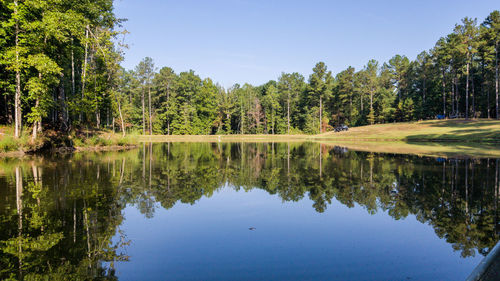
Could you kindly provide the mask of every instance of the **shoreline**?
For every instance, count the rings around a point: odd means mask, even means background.
[[[106,146],[100,146],[78,147],[63,147],[51,149],[45,149],[34,151],[16,151],[0,152],[0,158],[18,158],[37,155],[46,153],[65,154],[77,153],[84,152],[94,152],[117,151],[121,151],[133,149],[139,146],[135,144],[131,145],[117,146],[118,145]]]
[[[117,145],[103,146],[86,146],[64,147],[27,152],[23,151],[18,151],[0,152],[0,159],[5,158],[21,158],[45,153],[66,154],[89,152],[107,152],[131,150],[140,147],[140,143],[297,143],[310,142],[333,147],[344,147],[350,150],[377,153],[404,154],[433,157],[456,158],[500,158],[500,143],[463,142],[457,141],[451,141],[441,142],[437,141],[425,142],[411,142],[398,140],[384,141],[375,140],[371,139],[367,141],[363,140],[346,140],[322,138],[316,138],[296,135],[292,136],[282,135],[279,137],[273,136],[267,137],[260,135],[242,136],[229,136],[218,138],[218,136],[165,136],[158,135],[154,136],[139,137],[138,144]]]

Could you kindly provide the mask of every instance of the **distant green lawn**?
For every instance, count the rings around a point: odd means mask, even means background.
[[[457,119],[459,120],[438,120],[413,122],[382,124],[351,128],[348,132],[330,132],[314,136],[314,139],[328,140],[373,141],[395,141],[418,142],[435,142],[435,141],[490,143],[500,143],[500,121],[483,119],[471,120]]]

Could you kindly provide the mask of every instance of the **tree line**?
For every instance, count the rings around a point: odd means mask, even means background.
[[[121,21],[113,14],[113,0],[81,2],[74,0],[21,1],[15,0],[0,3],[0,17],[4,23],[0,28],[1,79],[0,86],[3,106],[0,106],[0,123],[14,124],[15,135],[20,136],[22,128],[29,128],[34,139],[45,127],[64,131],[84,127],[117,129],[123,133],[137,131],[146,134],[285,134],[303,133],[313,134],[327,131],[341,124],[353,126],[381,123],[440,118],[499,118],[499,96],[498,57],[500,38],[500,11],[492,11],[481,24],[475,19],[465,18],[447,35],[439,39],[431,50],[421,52],[414,61],[403,55],[396,55],[387,62],[370,61],[360,70],[350,67],[334,75],[323,62],[317,63],[307,78],[298,73],[282,73],[277,80],[271,80],[262,85],[236,84],[226,89],[209,78],[201,78],[193,70],[177,73],[167,66],[157,70],[152,59],[146,56],[133,70],[125,70],[120,66],[124,45],[119,43]]]

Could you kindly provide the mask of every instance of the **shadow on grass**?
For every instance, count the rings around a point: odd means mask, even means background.
[[[470,142],[493,143],[500,143],[500,130],[490,129],[475,129],[471,128],[472,129],[463,130],[465,129],[449,131],[442,134],[424,134],[407,136],[403,141],[423,141],[427,140],[438,141],[453,141]]]
[[[494,126],[496,125],[500,127],[500,121],[496,120],[479,119],[471,120],[473,119],[468,120],[464,119],[455,119],[451,120],[441,120],[438,122],[426,124],[430,127],[442,127],[463,128],[471,128],[483,126]]]

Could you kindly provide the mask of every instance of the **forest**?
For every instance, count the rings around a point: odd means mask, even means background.
[[[113,11],[113,0],[78,1],[74,0],[9,0],[0,2],[0,124],[14,127],[13,136],[30,135],[33,140],[48,130],[65,133],[81,129],[105,129],[123,133],[199,135],[214,134],[313,134],[327,131],[343,123],[350,126],[442,118],[499,118],[499,96],[498,57],[500,38],[500,11],[493,11],[482,21],[465,17],[451,29],[451,33],[439,39],[431,49],[422,52],[413,60],[403,55],[395,55],[388,62],[368,61],[362,69],[348,68],[334,75],[324,62],[317,62],[308,77],[298,73],[281,73],[278,78],[262,85],[238,84],[226,88],[209,78],[202,78],[192,70],[178,73],[168,67],[157,68],[152,58],[146,57],[132,70],[125,69],[120,65],[127,47],[122,36],[127,33],[123,25],[124,19],[117,18]]]

